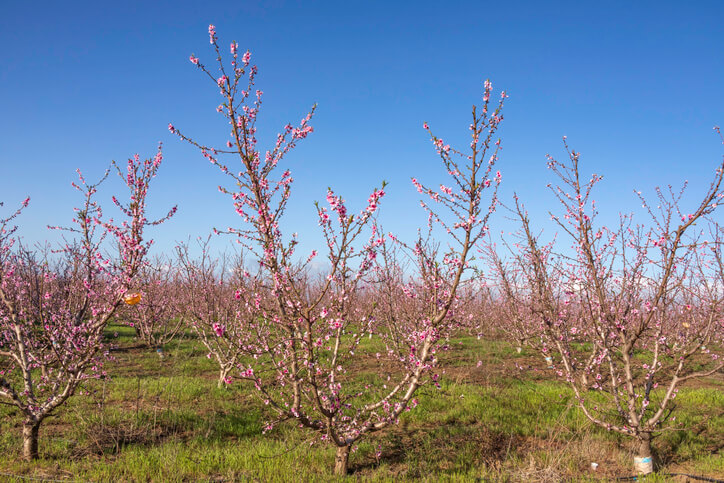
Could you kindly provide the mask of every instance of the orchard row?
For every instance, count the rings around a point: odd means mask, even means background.
[[[551,188],[561,207],[554,219],[561,235],[544,241],[517,196],[508,203],[497,198],[501,177],[496,167],[501,143],[495,134],[501,122],[505,93],[494,99],[492,85],[486,81],[481,106],[473,107],[469,146],[455,150],[425,127],[449,178],[434,188],[412,178],[429,222],[416,239],[406,241],[383,231],[376,216],[385,197],[384,184],[373,190],[363,208],[353,211],[341,196],[329,188],[324,205],[316,205],[318,223],[327,244],[317,252],[298,254],[296,237],[284,238],[280,225],[290,199],[293,180],[282,159],[311,132],[314,109],[296,126],[286,125],[272,148],[262,153],[257,146],[256,120],[263,94],[254,87],[257,69],[233,41],[229,47],[231,60],[226,64],[213,25],[208,32],[218,68],[211,68],[192,55],[189,60],[212,81],[223,99],[217,110],[229,123],[229,138],[224,146],[207,146],[170,124],[170,131],[194,146],[231,182],[223,189],[243,222],[224,232],[238,241],[243,250],[231,256],[212,258],[206,242],[197,247],[178,246],[175,253],[149,261],[144,228],[165,222],[175,211],[152,223],[146,217],[146,195],[162,161],[160,152],[150,160],[130,159],[125,168],[113,166],[130,191],[126,202],[111,198],[123,217],[120,223],[105,216],[95,196],[101,182],[90,184],[80,175],[75,186],[83,200],[71,227],[53,227],[67,232],[65,245],[49,254],[21,246],[13,227],[25,206],[0,221],[0,402],[16,406],[23,415],[23,456],[37,459],[39,428],[89,378],[104,377],[109,350],[103,331],[112,319],[134,326],[139,339],[163,357],[163,347],[182,331],[193,329],[219,367],[219,384],[249,383],[274,415],[265,428],[287,421],[337,447],[335,474],[347,474],[350,449],[368,434],[385,429],[418,404],[415,394],[420,386],[438,383],[438,356],[454,335],[464,330],[485,337],[495,331],[536,349],[574,393],[579,410],[596,425],[629,436],[637,446],[636,471],[652,472],[651,437],[673,425],[673,401],[682,382],[718,372],[724,367],[724,287],[723,230],[713,216],[723,197],[724,163],[717,166],[711,185],[690,210],[680,206],[682,192],[658,190],[655,203],[640,199],[649,215],[645,223],[623,215],[617,227],[599,225],[593,192],[601,177],[581,175],[578,153],[566,147],[569,157],[563,162],[549,158],[549,167],[559,179]],[[495,210],[508,210],[519,222],[520,229],[511,239],[495,241],[489,232]],[[362,384],[355,376],[368,352],[372,338],[380,374]]]

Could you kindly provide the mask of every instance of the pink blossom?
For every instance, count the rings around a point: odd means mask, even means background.
[[[225,331],[225,326],[222,325],[217,323],[212,324],[212,328],[215,333],[218,337],[222,337],[224,335]]]

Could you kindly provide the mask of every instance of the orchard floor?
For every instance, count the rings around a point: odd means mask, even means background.
[[[236,383],[219,390],[216,386],[217,371],[202,346],[190,337],[169,345],[162,360],[153,352],[139,346],[129,328],[116,326],[118,349],[106,367],[111,377],[86,383],[85,396],[77,395],[41,428],[40,460],[29,464],[20,460],[20,415],[14,408],[0,405],[0,481],[66,480],[71,481],[333,481],[334,449],[311,440],[311,434],[286,424],[262,435],[265,407],[246,384]],[[350,480],[377,481],[425,480],[430,481],[605,481],[632,474],[632,453],[625,439],[591,425],[571,404],[571,392],[562,384],[553,379],[543,360],[528,349],[519,354],[507,342],[459,338],[441,357],[445,368],[440,389],[425,386],[418,391],[420,406],[405,414],[398,425],[364,440],[350,457]],[[666,432],[654,441],[661,464],[661,472],[646,481],[689,481],[687,477],[670,475],[681,473],[724,480],[724,375],[719,374],[683,387],[677,398],[676,420],[687,430]]]

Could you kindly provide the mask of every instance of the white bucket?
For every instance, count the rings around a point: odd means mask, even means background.
[[[651,456],[647,457],[634,457],[634,467],[637,473],[637,474],[641,474],[645,475],[653,472],[653,462]]]

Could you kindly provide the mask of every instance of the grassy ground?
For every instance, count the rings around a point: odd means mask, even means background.
[[[84,481],[247,481],[332,480],[334,450],[310,441],[311,434],[288,425],[262,436],[263,407],[248,387],[237,383],[225,389],[216,389],[217,368],[193,338],[170,344],[163,359],[137,344],[130,329],[120,326],[110,330],[119,333],[115,362],[107,363],[111,378],[86,384],[87,397],[75,397],[41,428],[40,460],[29,464],[20,460],[20,416],[15,409],[0,405],[0,481],[26,481],[26,477]],[[424,387],[419,391],[420,406],[403,417],[398,426],[363,441],[351,457],[351,478],[373,481],[396,481],[410,479],[461,481],[477,480],[518,481],[604,480],[632,473],[632,454],[625,439],[590,425],[570,403],[571,393],[564,385],[551,381],[541,357],[524,350],[520,355],[508,343],[462,338],[443,357],[447,367],[440,389]],[[665,472],[692,474],[724,479],[724,377],[719,375],[682,389],[677,398],[677,418],[688,430],[665,433],[654,441]],[[648,481],[666,481],[672,477],[655,476]],[[595,472],[590,469],[593,461],[599,465]]]

